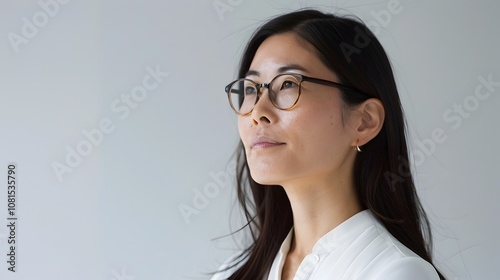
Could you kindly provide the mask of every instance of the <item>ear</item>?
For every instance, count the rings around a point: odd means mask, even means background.
[[[356,125],[354,135],[353,144],[352,142],[353,147],[361,146],[367,143],[371,140],[376,137],[382,128],[384,121],[385,115],[385,111],[382,102],[378,99],[374,98],[370,98],[365,101],[360,105],[356,109],[358,117],[356,121]]]

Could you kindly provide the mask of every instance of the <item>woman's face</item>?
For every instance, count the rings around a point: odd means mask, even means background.
[[[268,89],[264,88],[261,97],[250,114],[238,117],[239,132],[244,146],[252,178],[258,183],[268,185],[275,184],[284,186],[288,184],[313,184],[318,180],[342,180],[351,173],[355,152],[356,139],[348,118],[342,121],[342,106],[340,91],[336,88],[303,81],[301,95],[296,106],[289,110],[281,110],[274,107],[269,98]],[[248,78],[258,83],[268,83],[286,67],[286,72],[297,73],[312,77],[338,82],[337,76],[325,66],[315,54],[301,43],[293,33],[285,33],[269,37],[260,45],[250,66]]]

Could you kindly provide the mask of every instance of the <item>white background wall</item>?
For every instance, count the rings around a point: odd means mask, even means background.
[[[500,105],[500,35],[498,30],[500,5],[498,1],[422,1],[400,0],[395,12],[388,9],[389,0],[349,1],[265,1],[261,0],[155,1],[8,1],[2,0],[0,7],[0,251],[0,279],[114,279],[208,279],[205,273],[215,269],[234,249],[231,238],[210,241],[229,232],[232,186],[225,171],[237,142],[236,118],[229,109],[223,87],[234,78],[243,44],[258,25],[268,17],[308,6],[318,7],[325,11],[352,13],[371,23],[390,56],[396,73],[411,132],[419,193],[433,223],[437,263],[451,279],[494,279],[499,262],[499,190],[499,130],[497,109]],[[7,165],[10,161],[18,164],[16,274],[8,271]],[[474,96],[481,78],[497,82],[483,101]],[[148,68],[162,73],[144,93],[138,92],[149,74]],[[429,144],[436,128],[446,136],[442,141]],[[100,138],[95,135],[102,122],[107,132]],[[82,130],[94,134],[94,144],[88,141]],[[86,153],[79,161],[69,150]],[[182,215],[180,208],[193,210],[190,216]],[[59,3],[45,9],[43,3]],[[487,94],[488,88],[481,86],[480,93]],[[59,166],[60,179],[52,166]],[[121,98],[132,98],[129,105]]]

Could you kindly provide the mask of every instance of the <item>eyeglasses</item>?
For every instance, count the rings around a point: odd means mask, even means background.
[[[292,73],[284,73],[278,75],[268,83],[258,83],[246,78],[236,80],[227,85],[225,88],[231,108],[239,115],[247,115],[251,113],[255,105],[261,97],[261,88],[267,88],[271,103],[277,108],[283,110],[290,110],[296,105],[301,94],[301,86],[302,82],[309,82],[338,88],[344,90],[359,93],[368,96],[351,87],[347,86],[331,81],[309,77],[300,74]]]

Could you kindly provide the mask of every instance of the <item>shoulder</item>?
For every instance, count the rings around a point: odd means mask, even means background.
[[[361,259],[366,259],[364,267],[359,274],[359,279],[378,279],[391,280],[402,279],[409,280],[434,279],[438,280],[439,277],[434,267],[411,250],[389,233],[385,227],[372,216],[374,221],[372,230],[374,233],[371,237],[368,244],[360,254]]]
[[[439,280],[439,276],[433,266],[421,258],[419,257],[412,257],[408,256],[392,260],[383,266],[378,266],[367,275],[367,278],[359,278],[362,279],[373,279],[396,280],[402,279],[409,280],[423,280],[421,279]]]
[[[324,238],[320,243],[316,252],[323,260],[317,269],[316,274],[322,277],[329,275],[343,275],[338,279],[387,280],[403,279],[408,280],[426,279],[439,280],[438,274],[432,265],[416,254],[394,237],[370,211],[363,211],[352,218]],[[324,253],[324,257],[320,256]]]

